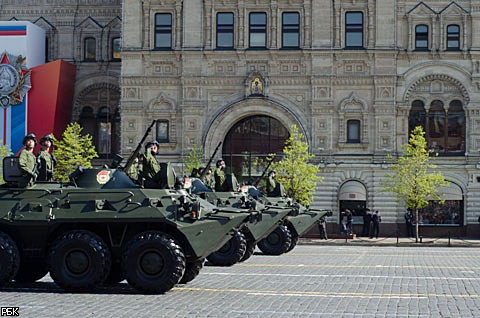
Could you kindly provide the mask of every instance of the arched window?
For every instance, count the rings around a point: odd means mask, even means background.
[[[96,39],[92,37],[88,37],[84,39],[84,61],[95,61],[96,59]]]
[[[281,153],[285,145],[285,141],[289,136],[289,131],[277,120],[268,116],[251,116],[236,123],[229,131],[223,143],[223,157],[227,165],[239,180],[248,180],[251,178],[259,177],[262,173],[267,163],[266,159],[269,153]]]
[[[448,25],[447,28],[447,50],[451,51],[455,51],[460,49],[460,27],[457,25]]]
[[[425,136],[428,146],[440,154],[463,154],[465,151],[465,113],[463,109],[463,103],[459,100],[452,100],[446,108],[444,104],[441,100],[435,100],[430,103],[430,107],[426,108],[424,102],[416,99],[412,104],[409,116],[409,133],[417,126],[422,126],[425,131]]]
[[[415,28],[415,50],[424,51],[428,50],[429,39],[428,34],[428,27],[429,26],[421,24],[423,25],[417,25]]]

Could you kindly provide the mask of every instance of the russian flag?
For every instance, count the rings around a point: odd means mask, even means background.
[[[0,26],[0,36],[25,36],[27,33],[27,26],[25,25],[13,26],[15,25],[2,25],[4,26]]]

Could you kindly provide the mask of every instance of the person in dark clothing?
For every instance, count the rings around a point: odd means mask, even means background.
[[[370,238],[373,238],[374,235],[377,239],[378,238],[379,230],[379,226],[381,221],[381,217],[378,211],[378,209],[372,216],[372,229],[370,234]]]
[[[363,216],[363,220],[362,235],[364,237],[368,237],[369,235],[370,230],[370,226],[372,215],[370,211],[370,209],[366,209]]]
[[[407,233],[407,237],[412,237],[414,236],[413,225],[414,224],[413,219],[414,219],[412,211],[409,209],[408,208],[404,216],[406,224]]]
[[[319,229],[320,237],[320,239],[324,240],[323,239],[327,240],[328,239],[327,235],[326,222],[325,217],[321,217],[318,224]]]

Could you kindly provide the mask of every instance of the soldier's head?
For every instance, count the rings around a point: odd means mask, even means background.
[[[276,174],[276,171],[275,170],[271,170],[268,175],[270,177],[271,177],[275,178]]]
[[[26,149],[29,150],[34,148],[37,142],[36,135],[32,133],[28,133],[23,139],[23,142],[22,142]]]
[[[145,147],[146,151],[151,151],[153,154],[157,154],[158,150],[159,142],[155,140],[148,142]]]
[[[52,146],[53,144],[53,136],[49,134],[42,136],[40,140],[40,145],[41,145],[47,148]]]
[[[226,166],[225,164],[225,161],[223,159],[219,159],[218,161],[217,159],[216,166],[218,168],[222,168],[220,169],[224,170]]]

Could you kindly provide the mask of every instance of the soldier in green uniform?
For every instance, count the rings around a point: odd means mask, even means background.
[[[278,197],[283,195],[283,188],[281,184],[275,180],[276,174],[276,172],[277,171],[273,170],[269,172],[267,182],[267,186],[266,188],[267,192],[267,196],[274,197]]]
[[[159,145],[158,141],[154,140],[155,141],[148,142],[145,147],[146,148],[144,156],[142,162],[142,175],[145,180],[144,184],[146,188],[160,188],[160,169],[161,171],[160,165],[155,157],[158,151],[158,147]]]
[[[215,191],[223,192],[227,191],[227,186],[226,182],[225,169],[226,167],[225,162],[222,158],[216,162],[216,169],[214,173],[214,177],[215,185],[214,184]]]
[[[21,172],[21,177],[19,178],[18,185],[20,187],[26,187],[33,184],[36,179],[38,175],[36,168],[36,158],[33,152],[35,146],[37,142],[35,134],[29,132],[23,139],[24,149],[20,152],[18,161],[18,165]]]
[[[202,182],[211,189],[214,189],[215,187],[215,180],[213,175],[212,174],[212,170],[209,166],[208,168],[200,168],[203,169],[207,169],[207,170],[204,175],[201,179]]]
[[[49,134],[42,136],[40,142],[41,148],[37,155],[37,162],[39,174],[37,180],[38,181],[53,181],[54,173],[54,167],[57,161],[54,155],[50,151],[53,145],[53,136]]]
[[[126,173],[134,182],[138,182],[139,181],[139,177],[141,174],[140,159],[137,155],[129,168],[126,172]]]

